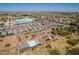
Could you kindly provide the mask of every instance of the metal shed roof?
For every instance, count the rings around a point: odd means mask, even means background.
[[[31,41],[22,43],[17,46],[17,49],[22,50],[28,49],[41,43],[37,40],[33,40]]]
[[[38,45],[40,42],[37,40],[33,40],[26,43],[30,46],[28,47],[32,47]]]

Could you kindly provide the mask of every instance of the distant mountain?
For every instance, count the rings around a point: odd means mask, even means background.
[[[0,13],[79,13],[79,12],[62,12],[50,11],[51,12],[47,11],[0,11]]]

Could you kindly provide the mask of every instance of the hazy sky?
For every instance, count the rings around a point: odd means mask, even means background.
[[[53,11],[58,12],[79,12],[79,3],[0,3],[0,11],[48,11],[51,12],[49,11],[55,12]]]

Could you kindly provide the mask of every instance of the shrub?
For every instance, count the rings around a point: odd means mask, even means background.
[[[66,54],[69,55],[79,55],[79,48],[73,48],[70,50],[68,50]]]
[[[75,39],[69,39],[71,40],[67,40],[66,42],[71,45],[73,46],[77,44],[79,41]]]
[[[4,35],[0,35],[1,39],[2,38],[6,37]]]
[[[52,55],[59,55],[59,53],[57,49],[52,49],[54,50],[49,50],[49,54]]]
[[[46,48],[50,48],[51,49],[52,48],[50,44],[46,46]]]

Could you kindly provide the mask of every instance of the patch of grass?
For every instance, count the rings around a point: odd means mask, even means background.
[[[79,43],[79,40],[75,39],[69,39],[71,40],[67,40],[66,42],[71,45],[73,46]]]
[[[6,37],[4,35],[0,35],[1,39],[2,38]]]
[[[49,54],[52,55],[59,55],[60,54],[58,50],[56,49],[52,49],[54,50],[49,50]]]
[[[79,55],[79,48],[73,48],[70,50],[68,50],[66,54],[69,55]]]

